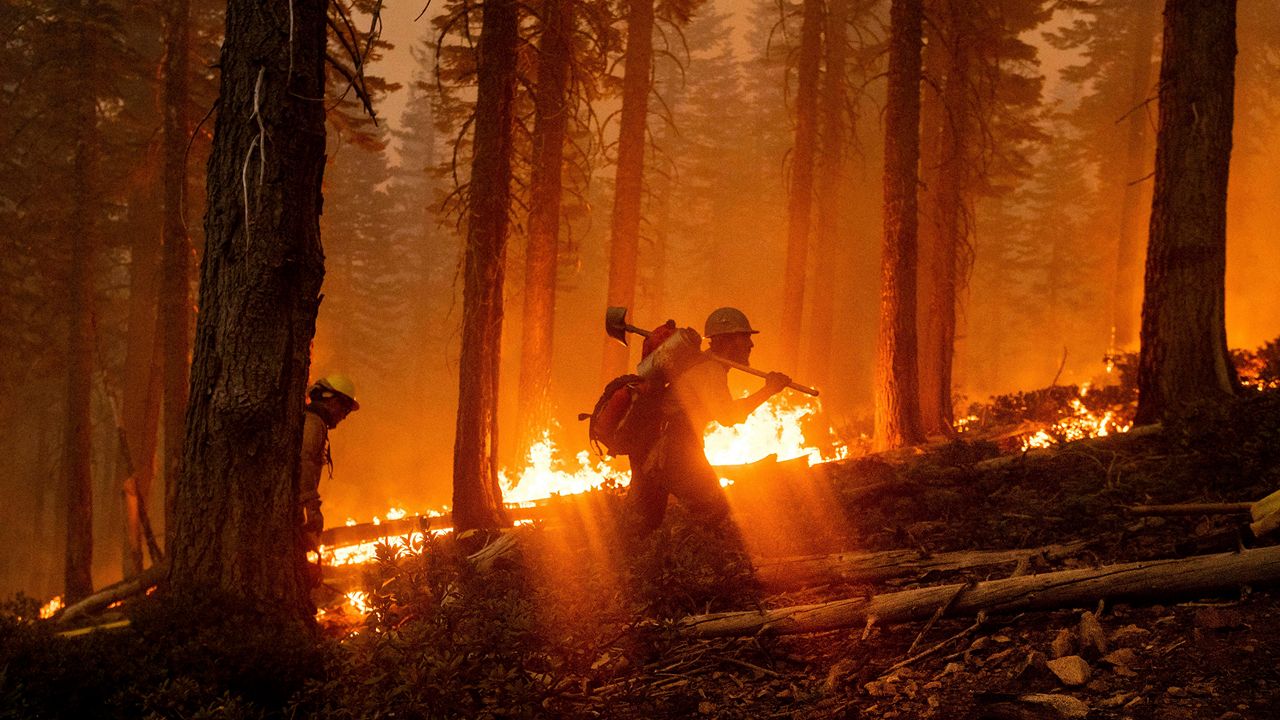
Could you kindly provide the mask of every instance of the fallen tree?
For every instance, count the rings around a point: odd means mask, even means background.
[[[136,576],[128,578],[104,588],[72,605],[66,607],[53,618],[59,625],[68,625],[86,616],[100,612],[114,603],[146,592],[167,577],[169,565],[165,562],[153,566]]]
[[[946,616],[969,616],[981,611],[990,614],[1092,605],[1099,600],[1169,599],[1225,590],[1248,584],[1266,584],[1280,581],[1280,546],[1263,549],[1182,559],[1147,561],[1010,578],[973,584],[949,584],[875,596],[762,611],[728,612],[686,617],[677,624],[680,634],[691,637],[808,633],[861,626],[872,620],[878,623],[900,622],[928,618],[944,607]]]
[[[929,555],[915,550],[897,550],[765,559],[756,562],[756,578],[764,587],[773,589],[803,587],[839,583],[872,583],[891,578],[1010,563],[1026,564],[1036,557],[1052,560],[1072,555],[1084,548],[1085,542],[1035,548],[994,551],[963,551]]]

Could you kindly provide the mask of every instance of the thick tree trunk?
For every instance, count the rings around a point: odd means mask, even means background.
[[[625,71],[618,146],[618,161],[612,217],[607,305],[633,307],[635,298],[641,207],[644,179],[644,166],[648,97],[651,90],[653,54],[652,39],[655,7],[654,0],[630,0],[627,22],[627,44],[625,54]],[[606,338],[602,375],[607,380],[625,372],[629,359],[627,348]]]
[[[172,0],[165,38],[163,123],[164,171],[163,267],[159,308],[160,342],[163,349],[163,405],[164,453],[162,462],[166,502],[166,538],[172,538],[169,516],[182,457],[190,373],[189,355],[191,348],[190,326],[192,311],[190,284],[193,251],[187,230],[184,206],[188,184],[185,161],[189,127],[186,109],[188,102],[189,0]],[[147,488],[139,487],[142,498],[148,497],[149,483]]]
[[[971,155],[971,116],[970,39],[965,31],[966,9],[956,0],[946,0],[938,10],[946,41],[934,56],[941,61],[942,95],[936,145],[936,172],[928,215],[932,243],[927,257],[922,256],[922,271],[929,277],[924,320],[921,324],[920,361],[921,414],[925,433],[932,435],[953,435],[952,379],[959,293],[961,248],[968,244],[968,221],[967,212]]]
[[[822,56],[823,5],[821,0],[804,0],[796,98],[796,130],[791,162],[790,184],[788,195],[788,238],[784,274],[781,336],[782,370],[793,374],[797,368],[802,327],[814,180],[814,158],[817,133],[820,64]]]
[[[916,317],[917,203],[921,61],[922,0],[894,0],[891,9],[891,35],[888,79],[889,85],[885,121],[885,206],[881,285],[881,315],[877,349],[875,443],[878,450],[919,443],[924,440],[918,402]]]
[[[1146,424],[1195,401],[1218,401],[1231,396],[1238,381],[1228,354],[1225,325],[1226,201],[1232,140],[1235,42],[1235,0],[1207,3],[1190,0],[1170,0],[1166,3],[1159,99],[1160,105],[1154,194],[1146,268],[1138,378],[1139,400],[1135,423]]]
[[[92,436],[91,392],[93,371],[93,267],[95,248],[94,209],[95,198],[94,175],[97,160],[96,103],[92,88],[84,81],[77,89],[74,108],[76,133],[73,162],[73,181],[70,218],[67,228],[71,248],[70,267],[68,275],[67,416],[64,446],[64,460],[66,476],[66,545],[64,598],[69,603],[81,599],[92,592]],[[82,20],[77,29],[80,57],[92,64],[94,56],[93,33]]]
[[[683,618],[678,625],[682,635],[697,637],[808,633],[862,626],[872,617],[879,625],[927,618],[945,606],[947,616],[971,615],[979,611],[996,614],[1094,605],[1098,600],[1173,599],[1236,588],[1241,585],[1273,584],[1280,580],[1280,546],[1239,553],[1231,553],[1183,559],[1148,561],[1009,578],[970,585],[957,584],[929,587],[876,596],[763,611],[729,612]]]
[[[309,623],[314,611],[309,599],[297,504],[303,401],[324,269],[319,227],[325,140],[324,113],[326,12],[324,0],[232,0],[228,3],[217,123],[208,167],[206,235],[183,457],[174,498],[170,581],[177,596],[195,598],[215,593],[235,598],[284,624]]]
[[[831,359],[835,321],[835,299],[838,247],[841,243],[841,209],[847,200],[841,193],[844,170],[845,119],[847,114],[845,86],[849,0],[828,0],[824,46],[826,65],[821,94],[821,123],[819,131],[819,145],[821,152],[817,164],[817,229],[815,246],[817,261],[815,265],[809,349],[809,376],[816,387],[825,387],[831,383]]]
[[[1140,233],[1149,223],[1150,206],[1142,207],[1143,183],[1139,181],[1146,175],[1150,155],[1147,129],[1149,117],[1144,107],[1151,87],[1152,57],[1159,16],[1162,2],[1144,0],[1145,8],[1136,27],[1132,28],[1130,67],[1129,115],[1126,121],[1126,152],[1120,181],[1123,188],[1120,222],[1117,231],[1117,254],[1112,296],[1113,328],[1112,350],[1128,350],[1137,339],[1137,321],[1140,311],[1139,279],[1140,275],[1140,259],[1145,240]]]
[[[570,59],[569,37],[572,26],[572,0],[546,0],[543,5],[543,34],[540,42],[537,84],[535,95],[536,115],[533,139],[533,159],[527,241],[517,424],[519,435],[517,462],[523,463],[529,447],[540,440],[539,434],[549,427],[551,418],[550,397],[552,352],[565,134],[568,122],[567,84]]]
[[[497,478],[498,420],[497,415],[504,276],[510,191],[513,109],[518,21],[518,4],[513,0],[494,0],[484,5],[479,52],[478,88],[465,261],[459,396],[453,470],[453,512],[456,531],[506,525]]]

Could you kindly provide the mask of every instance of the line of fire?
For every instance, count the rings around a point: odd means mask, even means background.
[[[1280,4],[1269,0],[341,0],[13,0],[0,13],[0,408],[6,465],[0,500],[0,717],[449,718],[1272,718],[1280,672],[1280,280]]]

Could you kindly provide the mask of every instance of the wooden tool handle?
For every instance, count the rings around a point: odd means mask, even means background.
[[[712,357],[717,361],[727,366],[756,376],[762,378],[767,378],[769,373],[747,365],[718,356],[713,354]],[[791,381],[787,387],[812,396],[819,397],[819,392],[817,389]]]

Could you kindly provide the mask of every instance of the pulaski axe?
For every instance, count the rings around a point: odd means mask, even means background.
[[[628,344],[627,332],[645,337],[650,336],[650,331],[637,327],[626,322],[627,308],[619,306],[607,307],[605,319],[605,328],[608,336],[624,344]],[[769,373],[747,365],[713,354],[709,354],[713,359],[727,366],[761,378],[766,378]],[[817,389],[794,382],[790,382],[787,387],[815,397],[820,394]]]

